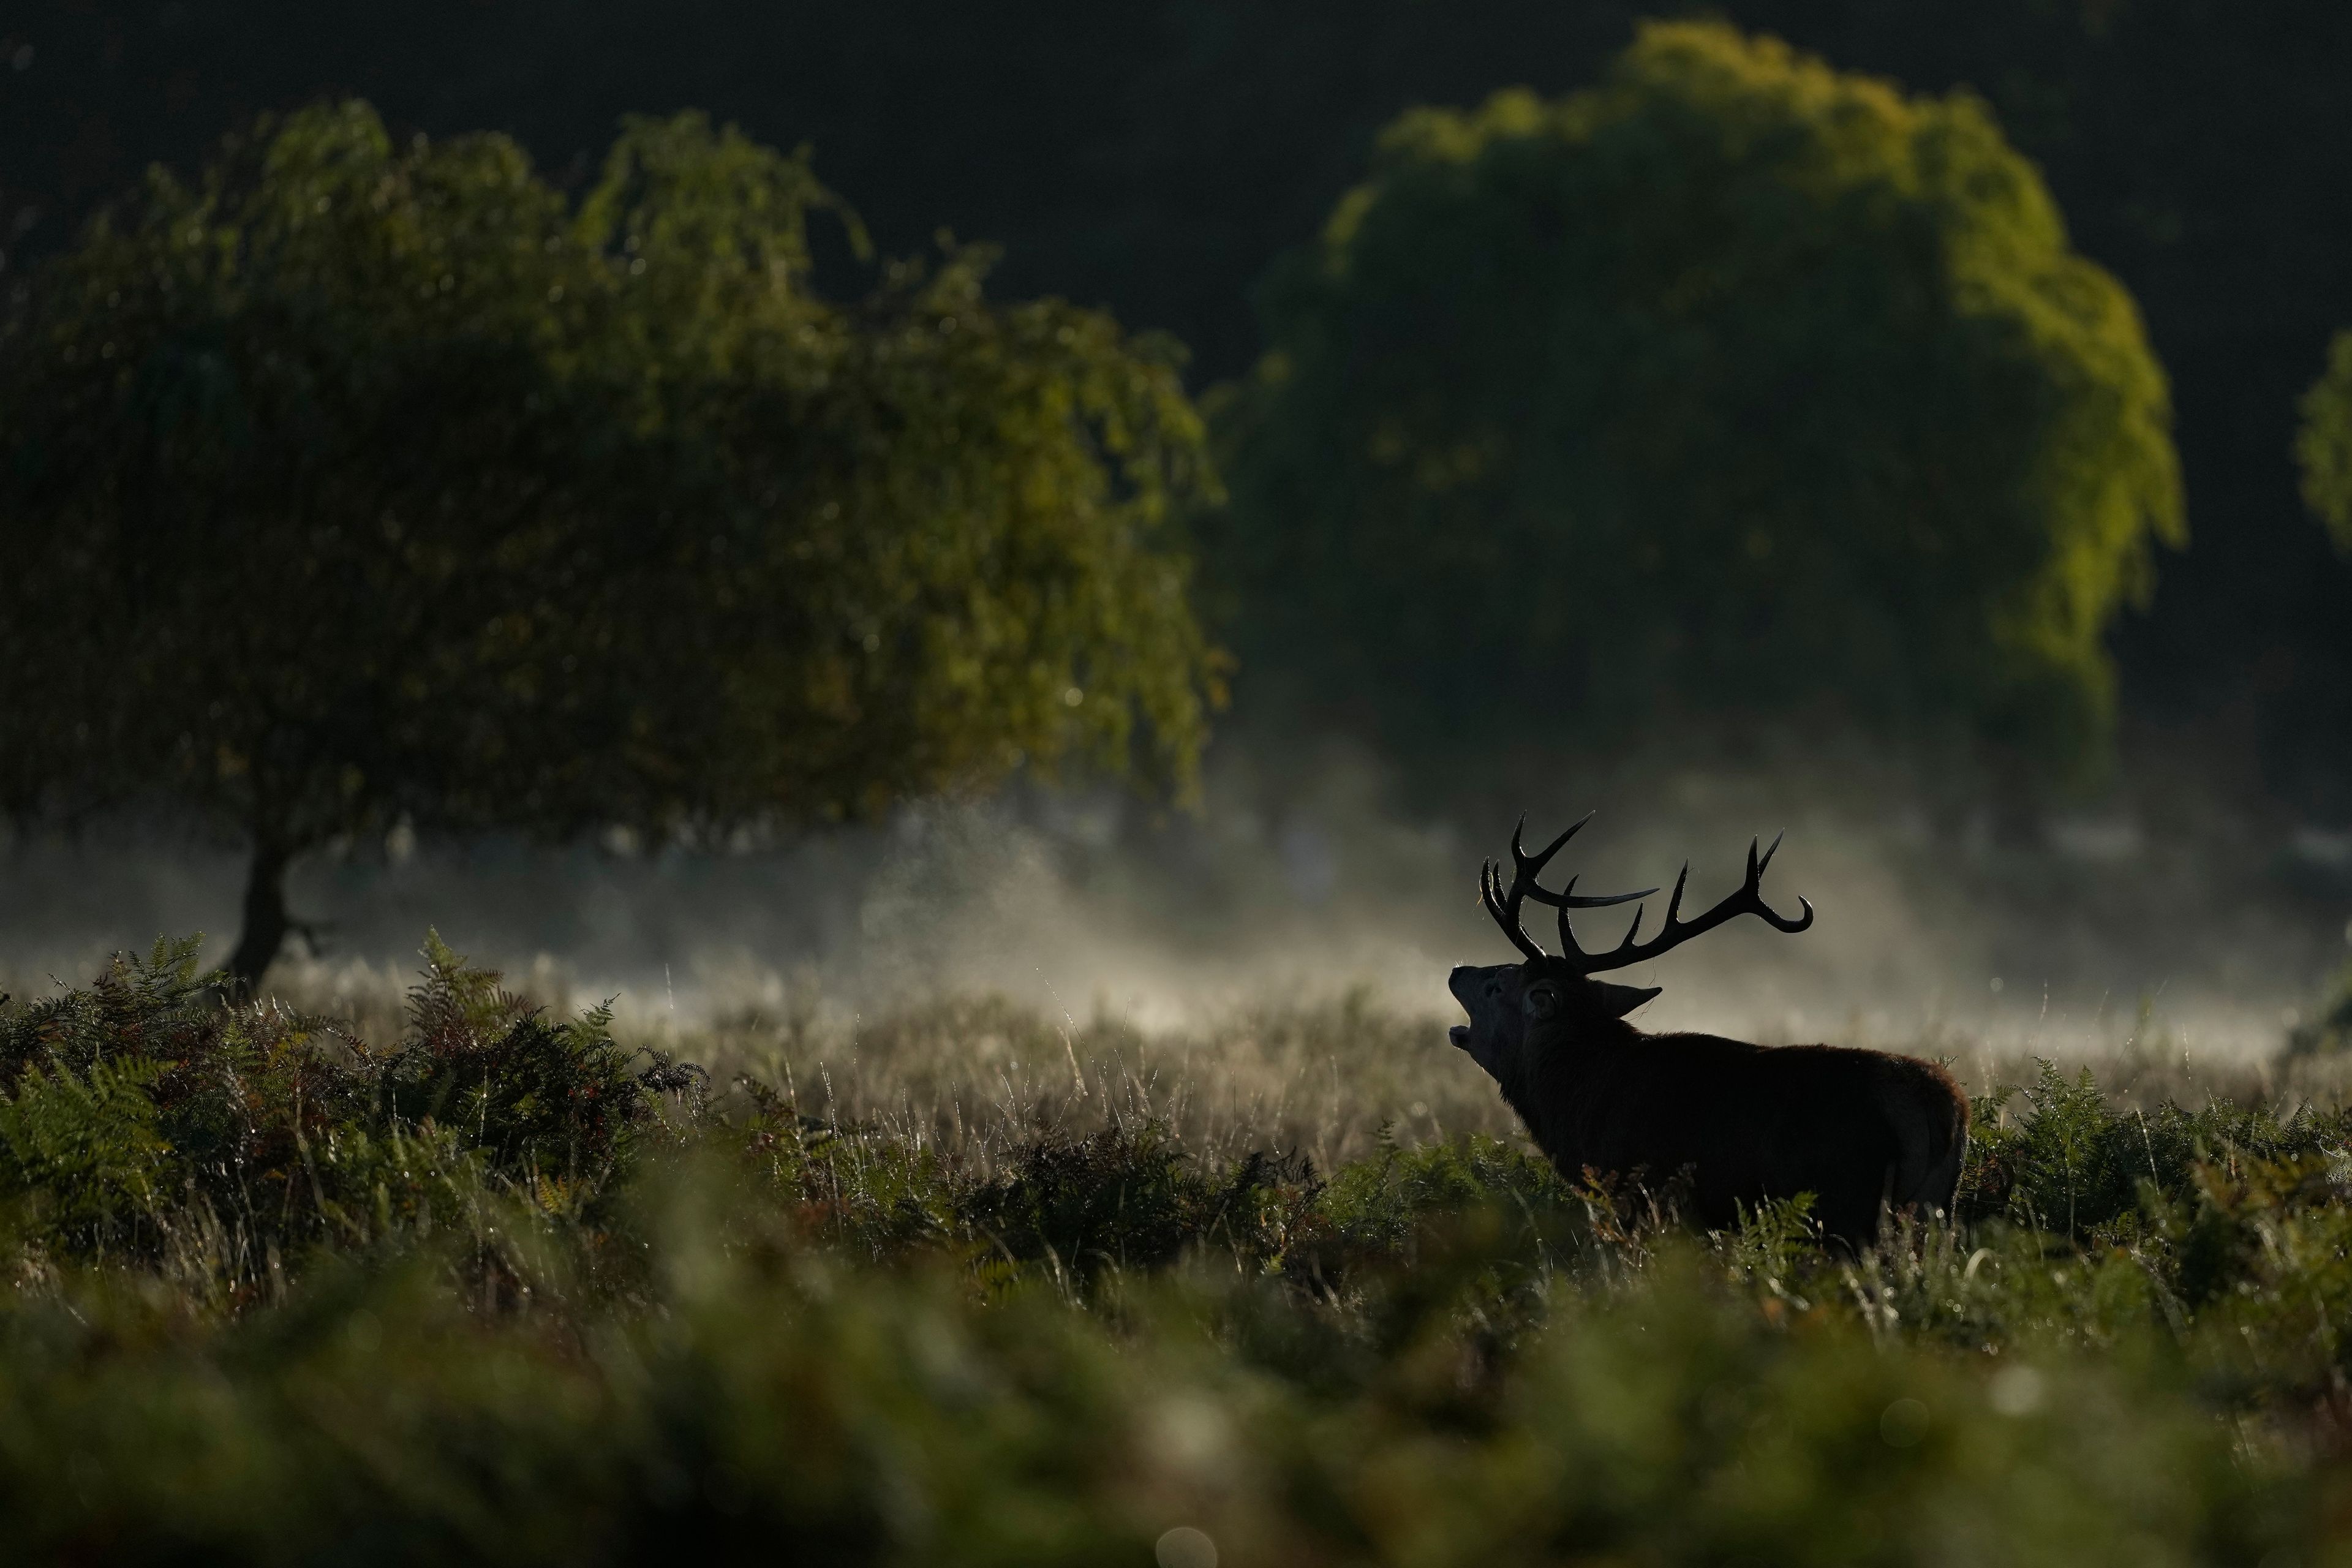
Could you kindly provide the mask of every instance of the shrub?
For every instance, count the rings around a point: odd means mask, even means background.
[[[15,1206],[19,1238],[58,1258],[159,1261],[194,1233],[221,1233],[231,1275],[250,1282],[315,1245],[360,1245],[455,1217],[503,1190],[546,1212],[592,1217],[659,1121],[663,1100],[699,1094],[700,1069],[614,1044],[604,1009],[559,1026],[499,988],[497,973],[469,966],[431,936],[405,1037],[382,1050],[276,1005],[224,1005],[217,975],[197,971],[198,939],[161,942],[145,957],[117,957],[90,986],[0,1015],[0,1201]]]

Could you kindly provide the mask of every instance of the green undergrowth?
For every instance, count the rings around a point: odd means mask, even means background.
[[[2352,1539],[2350,1119],[2222,1102],[2117,1111],[2087,1077],[2057,1071],[1982,1100],[1958,1213],[1852,1257],[1822,1249],[1799,1200],[1706,1237],[1675,1223],[1672,1189],[1567,1182],[1514,1141],[1384,1142],[1375,1156],[1328,1171],[1280,1148],[1208,1160],[1150,1121],[1003,1127],[980,1160],[871,1127],[815,1118],[777,1084],[709,1082],[698,1068],[615,1043],[602,1014],[553,1021],[434,942],[401,1038],[380,1046],[272,1005],[225,1005],[184,945],[116,963],[91,987],[0,1012],[0,1503],[13,1561],[627,1563],[689,1552],[828,1562],[1065,1563],[2320,1563]]]

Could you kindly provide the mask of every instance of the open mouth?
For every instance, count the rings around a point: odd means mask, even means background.
[[[1471,1031],[1467,1025],[1457,1025],[1450,1027],[1447,1032],[1448,1038],[1454,1047],[1466,1049],[1470,1040]]]

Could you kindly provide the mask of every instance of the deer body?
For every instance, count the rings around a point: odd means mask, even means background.
[[[1637,944],[1641,919],[1616,951],[1594,956],[1576,945],[1568,910],[1630,901],[1646,893],[1587,899],[1538,889],[1534,879],[1575,827],[1538,856],[1528,857],[1513,838],[1518,874],[1507,891],[1492,863],[1482,880],[1483,901],[1528,957],[1526,963],[1454,969],[1448,985],[1471,1019],[1450,1037],[1490,1075],[1556,1168],[1573,1180],[1589,1172],[1661,1186],[1686,1176],[1690,1218],[1711,1229],[1735,1224],[1740,1208],[1810,1192],[1825,1234],[1853,1246],[1874,1239],[1885,1211],[1949,1212],[1969,1130],[1967,1100],[1941,1067],[1885,1052],[1822,1046],[1767,1047],[1702,1034],[1643,1034],[1623,1016],[1659,993],[1592,979],[1594,973],[1652,957],[1739,913],[1756,913],[1783,931],[1805,930],[1813,913],[1789,921],[1762,904],[1759,879],[1771,853],[1750,850],[1748,878],[1741,889],[1686,926],[1677,922],[1683,884],[1678,881],[1661,936]],[[1518,926],[1520,901],[1530,894],[1559,910],[1562,955],[1547,955]]]

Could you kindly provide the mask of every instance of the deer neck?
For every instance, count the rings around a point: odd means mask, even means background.
[[[1498,1085],[1506,1100],[1520,1117],[1538,1143],[1564,1173],[1573,1174],[1583,1163],[1580,1128],[1618,1068],[1631,1061],[1646,1036],[1621,1018],[1564,1020],[1556,1034],[1545,1040],[1532,1042],[1518,1071]]]

